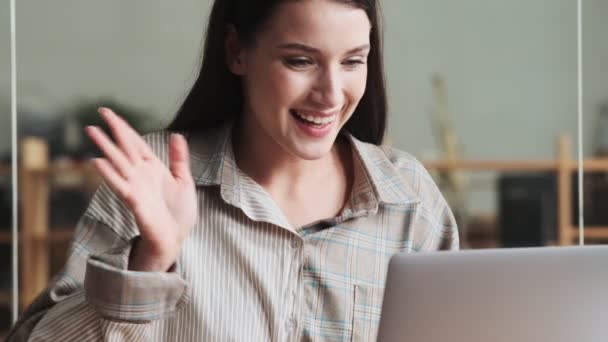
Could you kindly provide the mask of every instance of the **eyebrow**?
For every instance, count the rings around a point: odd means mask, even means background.
[[[287,44],[282,44],[277,47],[281,49],[293,50],[297,50],[304,51],[310,53],[320,53],[320,50],[303,44],[297,43],[285,43]],[[370,45],[369,44],[365,44],[360,46],[359,46],[352,49],[346,52],[346,54],[352,54],[354,53],[366,51],[370,49]]]

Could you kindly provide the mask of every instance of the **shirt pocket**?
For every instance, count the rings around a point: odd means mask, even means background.
[[[361,285],[354,285],[354,299],[352,333],[351,341],[355,342],[364,341],[376,341],[379,327],[384,288]]]

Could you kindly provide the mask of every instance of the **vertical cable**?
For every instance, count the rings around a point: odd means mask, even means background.
[[[17,156],[17,53],[16,49],[17,43],[15,37],[15,0],[10,0],[11,22],[11,171],[13,194],[13,212],[12,242],[13,258],[12,272],[13,278],[13,288],[11,302],[12,311],[11,314],[13,325],[16,321],[19,314],[19,237],[17,236],[19,224],[19,208],[17,188],[18,183],[17,176],[18,159]]]
[[[578,202],[579,206],[578,210],[579,216],[579,245],[584,245],[584,239],[583,186],[583,115],[583,83],[582,48],[582,0],[577,0],[577,87],[578,92],[577,96],[578,110],[578,186]]]
[[[10,0],[10,25],[11,57],[11,161],[12,211],[12,296],[11,300],[12,312],[12,320],[13,324],[17,321],[18,315],[19,290],[18,249],[18,177],[17,173],[18,163],[18,158],[17,119],[17,98],[16,75],[16,28],[15,5],[15,0]]]

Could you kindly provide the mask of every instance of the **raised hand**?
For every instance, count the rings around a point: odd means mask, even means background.
[[[100,107],[99,112],[109,127],[116,143],[111,140],[99,127],[89,126],[85,128],[88,135],[101,150],[105,157],[94,159],[95,166],[109,185],[134,215],[141,237],[131,253],[129,269],[139,271],[167,271],[179,255],[182,243],[195,223],[197,215],[197,204],[195,186],[190,172],[188,147],[185,138],[178,134],[171,134],[169,145],[169,167],[165,166],[136,131],[110,109]]]

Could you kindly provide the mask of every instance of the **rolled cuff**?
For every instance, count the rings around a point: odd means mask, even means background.
[[[190,301],[190,287],[187,281],[178,274],[176,267],[172,267],[170,272],[141,272],[128,270],[128,259],[135,239],[121,247],[113,249],[101,255],[93,256],[88,258],[84,284],[86,301],[103,317],[112,320],[139,323],[143,323],[168,317],[176,312]]]

